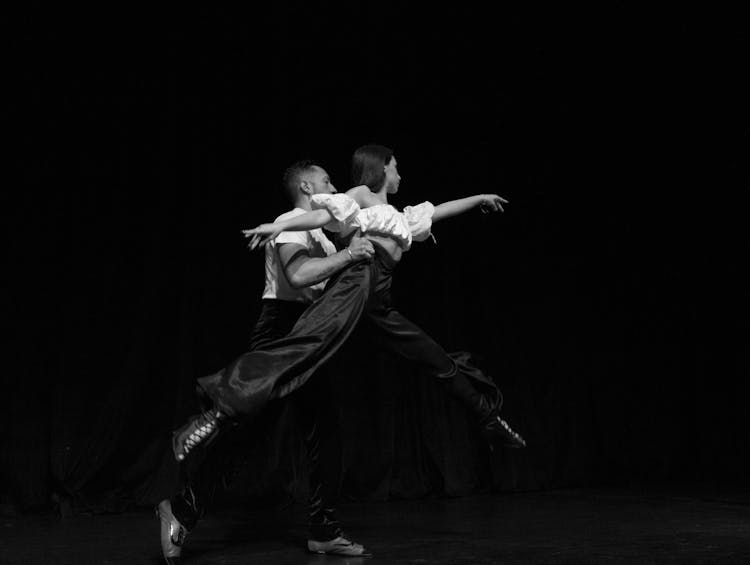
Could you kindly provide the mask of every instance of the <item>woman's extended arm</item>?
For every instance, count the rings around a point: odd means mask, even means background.
[[[481,194],[473,196],[446,202],[436,206],[432,221],[434,223],[441,220],[464,213],[480,205],[483,211],[504,212],[502,205],[508,203],[506,199],[494,194]]]
[[[304,213],[289,219],[278,222],[262,224],[252,229],[241,231],[246,238],[252,238],[247,247],[252,250],[273,240],[283,231],[307,231],[322,227],[329,223],[334,219],[331,213],[326,209],[320,209]]]

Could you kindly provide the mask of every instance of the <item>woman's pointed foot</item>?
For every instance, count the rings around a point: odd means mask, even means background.
[[[519,448],[526,447],[526,442],[521,435],[513,430],[507,422],[495,412],[483,423],[482,430],[482,434],[492,443],[499,442],[506,447]]]
[[[183,461],[188,455],[192,451],[200,445],[206,445],[215,438],[218,433],[220,420],[224,418],[224,414],[216,410],[201,413],[193,417],[183,426],[173,433],[173,440],[172,444],[174,455],[177,461]]]

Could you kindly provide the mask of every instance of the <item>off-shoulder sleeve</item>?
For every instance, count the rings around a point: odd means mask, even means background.
[[[342,230],[355,224],[360,208],[356,201],[347,195],[343,194],[317,194],[312,196],[311,201],[311,207],[314,209],[327,209],[336,221],[324,226],[329,230],[337,232]]]
[[[432,218],[434,214],[435,208],[433,204],[427,201],[415,206],[408,206],[404,209],[403,213],[414,241],[425,241],[431,234]]]

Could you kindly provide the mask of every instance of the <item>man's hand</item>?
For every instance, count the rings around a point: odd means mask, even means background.
[[[481,198],[479,206],[482,213],[497,212],[505,212],[502,204],[506,204],[509,202],[498,195],[492,194],[483,194]]]
[[[365,238],[357,237],[355,235],[352,239],[347,249],[351,255],[352,259],[355,261],[366,259],[367,260],[371,260],[374,254],[374,248],[372,242]]]
[[[262,224],[255,228],[247,230],[242,230],[243,235],[251,240],[247,246],[251,251],[260,246],[266,245],[275,239],[282,231],[274,224]]]

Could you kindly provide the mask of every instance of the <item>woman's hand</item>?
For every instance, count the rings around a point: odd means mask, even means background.
[[[272,224],[262,224],[252,229],[242,230],[243,235],[247,238],[251,238],[248,244],[248,249],[253,250],[260,246],[263,246],[273,241],[283,230],[279,228],[276,224],[270,223]]]
[[[504,212],[503,204],[508,204],[507,200],[495,194],[484,194],[480,196],[480,201],[479,205],[481,212],[486,214],[492,212]]]

